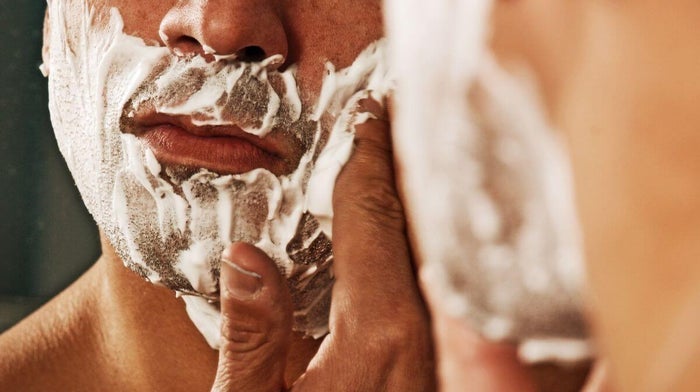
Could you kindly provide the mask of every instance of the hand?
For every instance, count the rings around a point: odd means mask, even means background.
[[[334,193],[334,235],[333,240],[335,285],[333,289],[330,319],[330,331],[306,371],[291,387],[292,391],[427,391],[435,389],[429,321],[417,287],[407,241],[403,211],[395,186],[389,125],[384,120],[370,120],[357,128],[354,154],[339,176]],[[250,245],[239,243],[231,246],[227,256],[231,262],[222,263],[221,273],[222,343],[214,391],[278,392],[290,387],[284,383],[284,372],[291,333],[292,307],[289,293],[273,262],[261,251]],[[364,109],[376,114],[378,118],[385,118],[377,102],[363,101]]]
[[[438,369],[438,382],[441,391],[451,392],[464,391],[495,392],[531,392],[537,390],[535,383],[524,365],[519,362],[515,347],[509,344],[488,342],[469,328],[465,320],[454,318],[442,311],[441,302],[434,297],[434,291],[423,282],[424,290],[433,319],[433,324],[435,340],[435,347]]]
[[[438,383],[442,392],[458,391],[507,392],[553,391],[612,392],[605,363],[601,361],[595,364],[582,389],[581,385],[585,376],[585,366],[569,367],[561,367],[552,365],[528,366],[519,361],[515,346],[508,343],[498,343],[487,341],[472,330],[464,320],[451,317],[442,310],[440,303],[434,296],[434,291],[422,283],[432,315],[438,371]]]

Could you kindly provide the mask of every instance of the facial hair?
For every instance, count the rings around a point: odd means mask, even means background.
[[[227,245],[238,240],[253,243],[268,254],[287,278],[295,308],[295,329],[316,337],[326,334],[332,282],[331,222],[333,181],[350,155],[355,125],[367,118],[354,112],[357,102],[374,92],[380,96],[388,88],[381,42],[369,46],[347,70],[336,73],[331,64],[318,103],[312,107],[302,107],[293,66],[283,72],[269,71],[270,59],[257,63],[243,63],[226,60],[207,63],[202,57],[180,58],[164,48],[123,33],[123,23],[117,9],[93,8],[84,0],[55,0],[49,3],[49,107],[58,143],[89,211],[126,266],[147,280],[174,290],[186,300],[188,314],[213,348],[219,345],[218,277],[221,253]],[[235,125],[256,136],[284,133],[304,150],[293,170],[280,176],[264,169],[228,176],[199,167],[194,170],[163,165],[136,135],[132,119],[139,111],[148,109],[169,115],[189,116],[195,125]]]

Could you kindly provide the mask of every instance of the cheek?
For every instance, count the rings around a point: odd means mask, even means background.
[[[308,0],[297,0],[287,5],[283,17],[289,45],[289,62],[298,65],[298,81],[303,92],[318,92],[322,82],[325,64],[330,61],[338,71],[351,65],[357,56],[371,43],[381,38],[384,34],[382,18],[381,2],[377,0],[316,1]]]
[[[163,43],[159,36],[159,30],[162,19],[166,14],[175,4],[177,0],[103,0],[92,2],[96,5],[101,5],[109,8],[113,7],[119,10],[124,22],[124,31],[126,34],[136,36],[141,38],[148,43],[156,41],[162,45]]]

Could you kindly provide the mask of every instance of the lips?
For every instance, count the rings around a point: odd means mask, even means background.
[[[153,112],[137,115],[134,119],[134,127],[128,132],[133,133],[149,147],[161,164],[193,168],[204,168],[220,174],[240,174],[260,168],[266,169],[277,175],[287,174],[293,170],[291,162],[295,160],[294,144],[284,138],[276,137],[274,132],[263,138],[248,133],[236,126],[195,126],[188,116],[171,116]]]

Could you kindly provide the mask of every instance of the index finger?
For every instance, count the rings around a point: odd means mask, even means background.
[[[412,306],[423,301],[419,297],[406,236],[406,226],[403,208],[396,188],[390,126],[384,108],[374,100],[361,100],[361,109],[375,115],[363,124],[356,125],[354,153],[338,177],[333,199],[334,215],[333,221],[334,233],[333,245],[336,285],[348,289],[374,293],[393,300],[382,301],[394,311],[398,311],[408,304]],[[355,302],[366,301],[369,308],[379,305],[370,294],[352,297]]]

